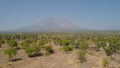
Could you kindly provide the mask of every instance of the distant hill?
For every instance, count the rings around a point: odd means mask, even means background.
[[[49,18],[40,22],[36,24],[34,24],[30,26],[28,26],[21,28],[13,30],[9,30],[8,32],[49,32],[56,31],[54,32],[65,31],[69,31],[80,30],[80,27],[79,27],[75,25],[72,25],[74,24],[67,21],[57,17],[52,17],[50,18]],[[82,28],[81,27],[81,29],[82,29]]]

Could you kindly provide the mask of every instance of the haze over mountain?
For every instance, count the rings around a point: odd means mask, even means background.
[[[81,30],[83,29],[78,26],[72,23],[60,18],[56,17],[51,17],[47,19],[35,24],[21,28],[7,31],[10,32],[49,32],[56,31],[54,32],[65,31],[72,31],[77,30]]]

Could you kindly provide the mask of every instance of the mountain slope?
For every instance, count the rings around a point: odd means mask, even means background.
[[[49,18],[38,23],[33,25],[21,28],[15,30],[13,31],[24,32],[42,32],[55,31],[69,31],[76,30],[79,28],[75,25],[74,25],[71,23],[62,19],[56,17],[53,17]]]

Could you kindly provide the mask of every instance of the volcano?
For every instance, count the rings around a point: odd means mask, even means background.
[[[44,20],[32,25],[17,29],[11,31],[14,32],[53,32],[66,31],[71,31],[78,30],[79,27],[75,25],[72,25],[74,24],[63,19],[56,17],[51,17],[49,18]]]

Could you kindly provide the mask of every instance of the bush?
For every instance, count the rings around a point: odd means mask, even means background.
[[[25,50],[26,54],[27,53],[29,57],[33,57],[41,55],[40,54],[40,49],[42,49],[38,46],[33,46],[35,47],[26,47]]]
[[[60,43],[60,45],[69,45],[70,44],[69,40],[61,40]]]
[[[5,55],[8,55],[9,59],[9,61],[13,60],[13,57],[16,56],[17,52],[18,51],[13,48],[8,48],[10,49],[6,49],[4,52]]]
[[[107,56],[113,55],[112,54],[112,53],[110,49],[108,48],[106,48],[104,49]]]
[[[94,47],[95,51],[99,51],[101,46],[99,45],[97,45]]]
[[[85,59],[86,51],[84,50],[80,50],[77,52],[78,60],[81,62],[79,63],[83,63],[84,62],[86,58]]]
[[[34,52],[33,48],[29,47],[28,47],[24,49],[26,50],[25,51],[28,55],[30,57],[34,56],[34,55],[33,51]]]
[[[60,49],[66,52],[68,52],[73,51],[72,47],[68,46],[62,46],[64,47]]]
[[[6,42],[4,40],[0,40],[0,48],[2,45],[3,44]]]
[[[79,40],[76,40],[72,42],[71,45],[72,48],[79,48],[80,42],[79,44]]]
[[[120,44],[116,45],[116,53],[119,53],[120,55]]]
[[[84,50],[88,49],[88,45],[86,44],[84,44],[80,46],[81,51],[82,50]]]
[[[105,51],[107,56],[111,56],[112,58],[112,54],[116,52],[116,45],[109,45],[109,47],[104,48]]]
[[[9,46],[13,48],[13,47],[17,47],[18,45],[16,41],[14,40],[8,40],[7,43]]]
[[[37,40],[28,39],[24,41],[27,42],[25,43],[31,44],[35,42],[37,42]]]
[[[29,44],[25,42],[21,44],[24,49],[31,46],[29,45],[31,44]]]
[[[36,46],[36,44],[33,48],[33,52],[34,51],[36,56],[40,55],[41,46],[40,48],[40,46]]]
[[[44,48],[45,52],[46,50],[45,55],[48,56],[53,53],[54,53],[53,48],[52,50],[52,46],[44,46]]]
[[[104,67],[107,67],[109,63],[109,62],[105,57],[105,60],[104,58],[102,62]]]
[[[38,47],[39,45],[42,49],[44,46],[47,42],[46,42],[42,40],[43,41],[39,41],[38,43]]]

